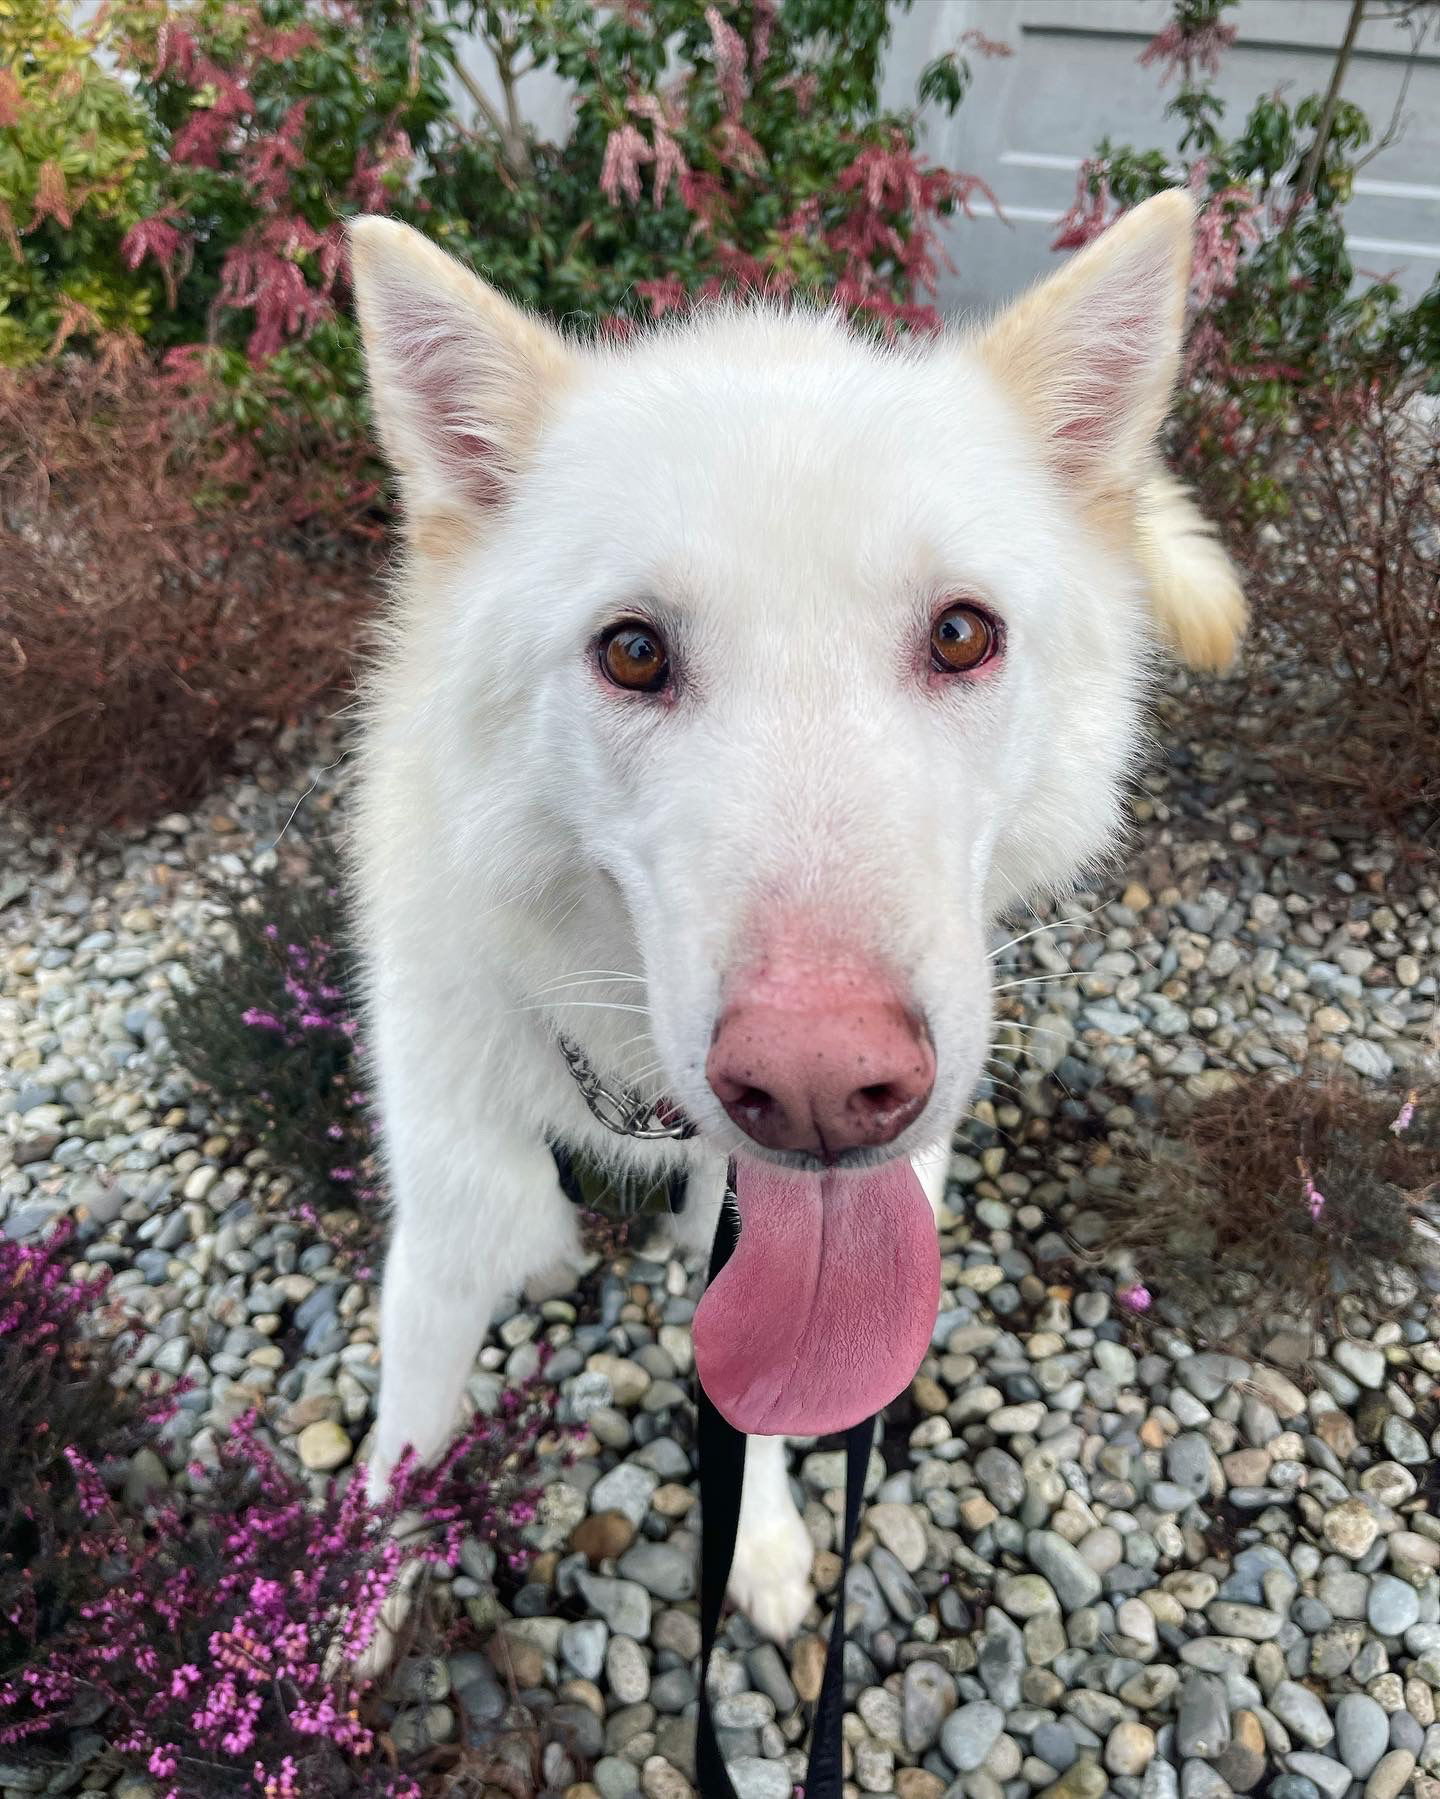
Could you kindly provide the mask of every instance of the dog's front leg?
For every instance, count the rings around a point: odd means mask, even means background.
[[[398,1209],[384,1272],[381,1305],[382,1376],[377,1427],[369,1480],[372,1496],[384,1497],[395,1464],[408,1445],[423,1464],[436,1456],[456,1429],[464,1386],[499,1297],[580,1254],[574,1216],[560,1189],[553,1157],[543,1141],[503,1128],[470,1124],[459,1141],[452,1121],[411,1118],[407,1127],[390,1135],[389,1156]]]
[[[952,1131],[938,1146],[912,1158],[912,1166],[937,1220],[945,1199],[952,1156]]]
[[[793,1499],[788,1479],[785,1438],[751,1436],[747,1440],[738,1535],[729,1584],[730,1597],[760,1631],[783,1643],[796,1634],[814,1598],[811,1576],[815,1548]]]

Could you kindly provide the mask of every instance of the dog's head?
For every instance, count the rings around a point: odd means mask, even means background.
[[[521,314],[411,231],[377,219],[355,228],[355,278],[381,435],[401,480],[413,553],[455,597],[453,730],[504,728],[530,810],[596,877],[584,905],[624,918],[664,1086],[724,1151],[807,1170],[886,1163],[948,1133],[982,1069],[991,1025],[985,926],[1010,901],[1069,878],[1112,839],[1153,634],[1145,574],[1159,552],[1139,508],[1178,363],[1193,214],[1177,192],[1149,201],[981,333],[881,346],[829,315],[762,308],[712,310],[625,343],[581,349]],[[1194,584],[1171,611],[1208,607],[1205,649],[1223,657],[1239,613],[1236,595]]]

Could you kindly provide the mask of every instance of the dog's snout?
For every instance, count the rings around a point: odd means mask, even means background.
[[[830,981],[814,978],[799,984],[784,971],[771,968],[741,985],[718,1022],[707,1062],[708,1083],[732,1120],[754,1141],[767,1149],[830,1156],[843,1150],[883,1146],[898,1137],[921,1113],[935,1084],[935,1056],[927,1030],[884,977],[847,973]]]

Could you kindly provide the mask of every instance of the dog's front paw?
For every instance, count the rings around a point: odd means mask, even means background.
[[[358,1640],[355,1634],[361,1622],[352,1612],[342,1610],[336,1632],[325,1655],[324,1670],[328,1679],[347,1678],[362,1686],[373,1684],[397,1661],[401,1642],[412,1633],[411,1627],[429,1566],[421,1555],[412,1552],[395,1573],[367,1634]],[[385,1535],[413,1552],[429,1530],[421,1514],[412,1511],[399,1514],[387,1523]],[[389,1476],[378,1477],[372,1470],[368,1485],[372,1505],[388,1492]]]
[[[811,1538],[799,1516],[791,1509],[778,1523],[767,1528],[743,1530],[736,1547],[728,1588],[730,1598],[763,1634],[783,1644],[797,1633],[815,1597],[810,1579],[815,1551]]]

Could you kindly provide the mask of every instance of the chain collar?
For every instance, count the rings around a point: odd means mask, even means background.
[[[578,1045],[564,1035],[559,1035],[558,1044],[581,1096],[594,1117],[609,1130],[620,1135],[645,1140],[685,1140],[695,1135],[696,1127],[672,1102],[666,1100],[648,1101],[622,1089],[618,1090],[606,1085]]]

